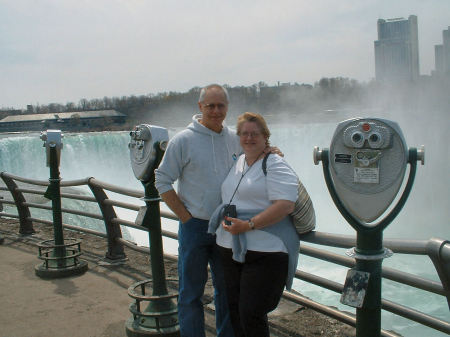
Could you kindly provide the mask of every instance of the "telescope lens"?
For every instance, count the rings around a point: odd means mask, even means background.
[[[362,140],[362,137],[360,133],[354,133],[352,136],[352,138],[353,142],[358,143]]]
[[[369,139],[371,142],[375,142],[374,143],[379,141],[379,136],[376,134],[372,134]]]

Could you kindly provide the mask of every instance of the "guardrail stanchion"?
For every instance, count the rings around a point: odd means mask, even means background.
[[[14,200],[17,210],[20,223],[19,232],[22,235],[30,235],[35,233],[32,222],[30,219],[31,216],[29,208],[25,204],[26,200],[22,192],[18,191],[18,187],[13,178],[4,172],[0,172],[0,177],[1,177]]]
[[[3,210],[3,203],[0,202],[0,212],[4,211]],[[0,244],[3,244],[4,240],[4,239],[0,234]],[[2,195],[1,197],[0,195],[0,199],[3,199]],[[1,219],[1,215],[0,217]]]

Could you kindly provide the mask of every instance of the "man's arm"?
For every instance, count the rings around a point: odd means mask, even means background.
[[[185,223],[192,218],[192,216],[186,208],[185,206],[178,196],[176,192],[172,189],[160,195],[162,199],[167,205],[179,218],[182,223]]]
[[[155,171],[155,185],[159,192],[162,199],[166,204],[178,217],[182,223],[187,222],[192,216],[187,209],[173,188],[173,183],[178,179],[181,174],[184,164],[182,160],[182,153],[181,142],[176,142],[176,135],[169,143],[159,167]]]

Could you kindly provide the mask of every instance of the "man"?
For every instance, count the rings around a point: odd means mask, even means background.
[[[219,85],[212,83],[201,90],[198,105],[201,114],[193,116],[193,121],[187,128],[173,137],[170,141],[162,161],[156,172],[156,186],[163,200],[180,219],[179,230],[179,258],[178,262],[179,286],[178,312],[181,336],[205,337],[203,304],[201,300],[208,275],[206,266],[210,265],[213,284],[216,315],[216,328],[218,337],[233,337],[233,332],[229,316],[223,272],[218,249],[213,235],[207,233],[209,219],[213,211],[221,202],[221,185],[242,150],[237,135],[227,127],[222,125],[228,110],[229,98],[226,89]],[[178,192],[175,192],[172,185],[178,179]]]

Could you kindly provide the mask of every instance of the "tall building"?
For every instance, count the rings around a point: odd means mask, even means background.
[[[408,19],[401,18],[387,19],[379,19],[377,23],[378,36],[378,40],[374,41],[375,57],[375,71],[377,81],[400,81],[415,80],[420,76],[419,67],[418,34],[417,16],[411,14]]]
[[[441,74],[445,73],[445,67],[444,50],[443,45],[435,45],[435,71],[437,74]]]
[[[443,31],[443,45],[435,45],[435,70],[436,74],[441,75],[446,74],[450,74],[450,25],[448,29]]]

